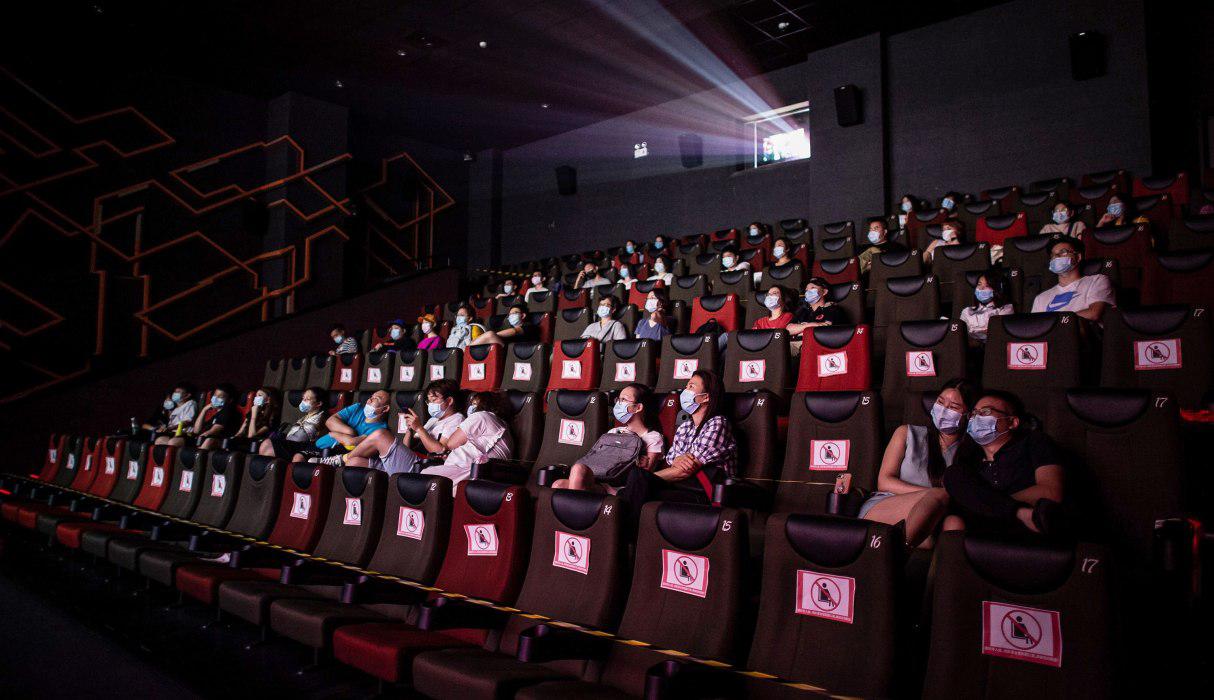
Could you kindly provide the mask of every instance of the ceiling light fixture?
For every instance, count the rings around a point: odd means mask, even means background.
[[[786,21],[782,21],[777,24],[777,28],[781,31],[787,30],[791,26],[790,22]]]
[[[483,40],[478,43],[479,47],[483,49],[488,47],[488,42]]]

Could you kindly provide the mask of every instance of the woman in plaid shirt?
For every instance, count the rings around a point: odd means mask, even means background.
[[[713,486],[735,471],[737,460],[737,448],[728,419],[721,413],[723,406],[723,390],[721,381],[712,371],[695,371],[680,395],[681,409],[690,416],[678,426],[665,460],[665,467],[653,472],[637,469],[630,472],[628,482],[619,495],[634,506],[633,512],[638,513],[642,503],[655,499],[710,504]]]

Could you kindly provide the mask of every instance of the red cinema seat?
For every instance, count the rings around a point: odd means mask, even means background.
[[[601,360],[598,341],[592,338],[561,341],[555,344],[547,390],[566,389],[582,391],[590,390],[598,386],[600,376]]]
[[[697,332],[710,321],[715,321],[724,331],[733,332],[739,329],[741,325],[741,309],[736,295],[730,294],[698,297],[693,302],[690,327],[693,332]]]
[[[462,389],[476,392],[495,391],[500,387],[503,375],[505,362],[504,357],[505,353],[504,346],[494,344],[488,345],[467,346],[464,350],[463,364],[460,385]]]
[[[871,355],[871,334],[867,325],[821,326],[807,329],[803,336],[803,341],[796,392],[843,391],[864,391],[872,386]]]

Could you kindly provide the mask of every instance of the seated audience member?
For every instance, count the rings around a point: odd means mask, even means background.
[[[302,415],[291,424],[284,424],[259,445],[258,453],[264,456],[288,459],[303,451],[310,450],[316,451],[314,443],[322,435],[326,417],[326,409],[328,402],[328,392],[320,387],[311,387],[304,391],[298,409]]]
[[[538,342],[539,330],[535,325],[527,321],[527,309],[522,304],[515,304],[510,308],[508,313],[497,330],[486,331],[470,343],[474,345],[495,344],[501,345],[519,341]]]
[[[785,238],[781,237],[774,240],[772,250],[772,265],[784,265],[792,262],[795,260],[792,256],[794,247]]]
[[[664,337],[672,333],[664,316],[666,301],[664,290],[654,289],[647,294],[644,309],[645,315],[638,321],[634,334],[638,339],[647,339],[661,342]]]
[[[787,295],[782,287],[773,285],[767,291],[763,297],[764,306],[769,310],[768,316],[757,319],[753,325],[753,329],[776,329],[788,327],[793,318],[793,314],[787,310]]]
[[[437,320],[433,314],[424,314],[418,318],[420,328],[421,338],[417,345],[418,349],[425,350],[431,350],[443,347],[443,340],[438,333]]]
[[[575,280],[573,287],[576,289],[587,288],[603,285],[610,285],[611,281],[607,278],[601,275],[597,264],[593,261],[586,261],[583,265]]]
[[[964,229],[964,223],[954,220],[946,220],[941,227],[941,239],[932,238],[930,242],[922,254],[923,259],[925,263],[932,263],[936,249],[942,246],[956,245],[960,244]]]
[[[759,222],[751,222],[748,226],[745,236],[751,239],[757,239],[765,233],[763,225]]]
[[[632,265],[628,264],[621,264],[617,270],[617,275],[619,279],[617,283],[625,292],[630,291],[633,285],[638,281],[633,274],[634,269]]]
[[[730,245],[721,250],[721,257],[722,271],[749,271],[752,269],[750,263],[741,259],[739,255],[739,250],[735,245]]]
[[[463,349],[471,343],[473,334],[473,324],[474,315],[470,307],[466,304],[461,304],[455,314],[455,321],[449,332],[446,342],[447,348]]]
[[[620,340],[628,338],[628,332],[623,323],[612,318],[618,305],[616,298],[612,296],[603,296],[596,308],[596,320],[588,324],[581,334],[580,338],[593,338],[599,341],[600,345],[604,344],[609,340]]]
[[[543,274],[539,269],[532,272],[529,282],[530,283],[524,296],[524,301],[529,302],[534,295],[550,291]]]
[[[469,478],[473,465],[484,463],[491,459],[509,460],[513,455],[514,445],[509,426],[511,411],[509,400],[503,392],[482,392],[474,394],[469,400],[468,415],[447,439],[445,444],[448,452],[443,464],[422,469],[421,473],[445,476],[457,484]],[[403,471],[400,464],[393,464],[390,454],[386,459],[382,457],[385,471],[392,473]],[[415,465],[409,464],[407,468],[412,469]]]
[[[878,254],[906,250],[905,246],[889,239],[885,221],[881,219],[873,219],[869,223],[867,238],[870,245],[858,254],[860,273],[867,273],[871,268],[873,257]]]
[[[410,408],[405,414],[406,430],[400,439],[406,446],[413,447],[415,443],[421,452],[434,454],[447,452],[446,441],[466,418],[459,410],[460,390],[458,382],[452,379],[440,379],[432,382],[426,387],[427,401],[427,415],[425,421]]]
[[[1070,311],[1089,321],[1099,323],[1106,309],[1116,305],[1114,289],[1108,277],[1102,274],[1084,276],[1080,274],[1080,264],[1083,258],[1083,244],[1078,240],[1060,236],[1050,244],[1049,270],[1058,276],[1058,284],[1041,292],[1034,298],[1032,313]]]
[[[658,234],[660,235],[655,236],[652,246],[653,250],[657,251],[661,254],[666,254],[665,252],[670,244],[666,236]]]
[[[681,409],[691,417],[678,426],[664,465],[654,471],[635,469],[629,471],[626,484],[619,492],[620,497],[631,504],[633,513],[638,513],[643,502],[658,499],[708,504],[710,499],[703,482],[718,483],[735,471],[738,455],[730,423],[722,413],[724,396],[721,381],[715,373],[705,370],[699,370],[693,373],[679,397]]]
[[[1113,195],[1109,200],[1105,212],[1097,222],[1095,228],[1100,228],[1120,226],[1131,224],[1138,224],[1149,223],[1149,219],[1141,215],[1135,216],[1127,202],[1117,195]]]
[[[220,441],[235,435],[240,423],[240,414],[235,405],[235,390],[230,385],[224,384],[216,387],[212,393],[209,406],[203,408],[196,417],[193,425],[186,430],[186,435],[194,437],[199,448],[205,450],[213,450],[219,447]],[[186,444],[183,436],[163,437],[156,439],[156,444],[166,444],[180,446]]]
[[[659,463],[664,447],[664,440],[660,432],[651,429],[647,421],[647,408],[650,398],[650,389],[642,384],[633,383],[623,388],[613,408],[613,416],[619,425],[609,430],[608,434],[634,434],[643,444],[643,448],[633,468],[650,471]],[[560,479],[553,483],[553,488],[566,488],[578,490],[603,490],[614,495],[627,479],[626,473],[609,481],[599,481],[590,467],[579,462],[571,467],[568,479]]]
[[[412,340],[405,335],[405,322],[401,319],[394,319],[388,328],[388,337],[372,346],[371,352],[396,352],[415,348],[414,344]]]
[[[1051,216],[1052,222],[1044,225],[1040,231],[1041,235],[1061,234],[1073,238],[1080,238],[1086,229],[1085,224],[1081,221],[1074,219],[1074,213],[1069,204],[1060,201],[1054,208]]]
[[[918,198],[910,194],[904,194],[899,201],[899,205],[898,222],[900,231],[907,229],[907,223],[909,216],[920,209],[920,203]]]
[[[996,273],[984,273],[978,277],[974,290],[974,303],[962,309],[959,315],[960,320],[966,323],[970,345],[975,346],[986,342],[990,319],[994,316],[1014,314],[1013,306],[1007,300],[1006,282],[1002,276]]]
[[[331,326],[330,335],[337,348],[328,352],[329,356],[357,353],[359,349],[357,341],[348,333],[343,325],[339,324]]]
[[[515,295],[518,289],[518,286],[513,279],[505,279],[500,286],[501,291],[494,295],[493,299],[500,299]]]
[[[806,284],[804,298],[805,303],[794,315],[792,320],[787,326],[789,333],[794,336],[802,336],[807,329],[818,326],[844,324],[848,322],[844,312],[837,306],[828,300],[829,284],[824,278],[814,277]]]
[[[387,391],[380,390],[375,392],[365,403],[355,403],[328,417],[325,424],[329,432],[315,441],[315,451],[338,448],[338,458],[347,451],[355,448],[372,433],[386,427],[386,417],[390,407],[390,397]],[[341,460],[330,457],[323,460],[313,457],[312,461],[338,465]],[[310,452],[302,451],[295,456],[295,461],[303,461],[304,456]]]
[[[673,283],[673,277],[670,260],[664,255],[659,255],[655,260],[650,274],[647,278],[647,281],[652,280],[661,280],[666,287],[670,287]]]
[[[1004,392],[986,391],[976,403],[967,423],[967,434],[972,443],[962,445],[950,466],[944,472],[943,483],[949,497],[949,514],[942,525],[945,530],[966,530],[1000,533],[1031,532],[1049,535],[1061,534],[1066,528],[1061,506],[1064,496],[1064,471],[1052,442],[1040,431],[1026,429],[1022,424],[1022,410],[1017,398]]]
[[[164,401],[161,409],[146,423],[142,425],[142,429],[150,431],[155,438],[182,433],[193,423],[197,414],[198,404],[194,398],[195,390],[192,384],[183,382],[176,385],[169,396]],[[162,443],[157,439],[158,445]]]
[[[236,433],[236,437],[244,444],[251,443],[268,437],[278,423],[281,400],[281,393],[278,389],[271,387],[261,387],[253,397],[253,405],[244,418]]]
[[[623,251],[625,255],[629,256],[628,259],[630,263],[639,263],[638,248],[635,240],[630,239],[625,242],[623,247]]]
[[[878,491],[866,499],[857,517],[892,525],[905,521],[906,545],[913,547],[918,546],[933,533],[945,514],[948,497],[942,486],[942,477],[946,467],[953,463],[964,434],[967,417],[976,397],[976,389],[965,379],[954,379],[947,382],[939,394],[931,412],[932,426],[902,425],[895,430],[884,452],[877,481]]]
[[[940,208],[948,212],[950,217],[955,214],[957,205],[963,201],[964,201],[964,196],[955,191],[950,191],[943,196],[940,204]]]

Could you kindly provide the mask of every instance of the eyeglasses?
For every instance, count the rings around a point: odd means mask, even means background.
[[[1009,417],[1013,414],[990,407],[984,407],[979,409],[975,409],[970,412],[970,417],[990,417],[995,414],[1007,417]]]

